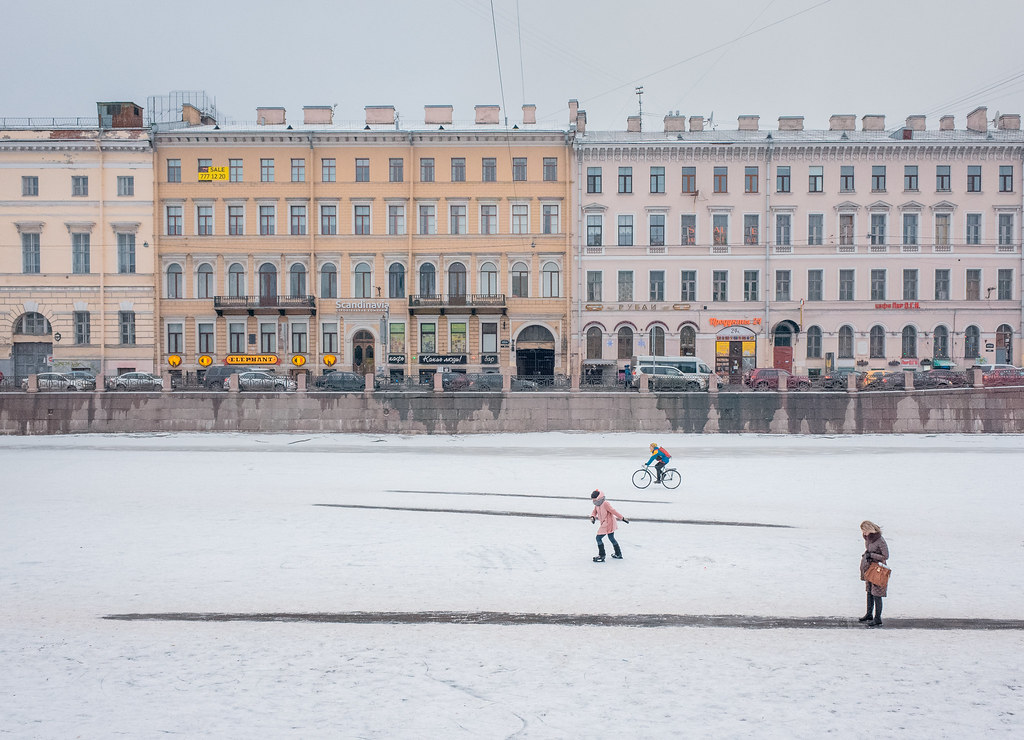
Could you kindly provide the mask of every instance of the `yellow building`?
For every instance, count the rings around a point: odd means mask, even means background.
[[[182,124],[154,131],[158,224],[160,368],[198,371],[211,364],[283,365],[317,374],[334,368],[425,379],[439,369],[478,372],[494,369],[521,375],[568,374],[569,299],[567,274],[572,212],[567,132],[537,129],[533,105],[523,107],[523,120],[510,128],[500,124],[498,106],[477,106],[474,123],[454,124],[451,106],[427,106],[422,128],[402,128],[392,107],[367,107],[365,123],[335,125],[331,107],[306,107],[302,123],[288,124],[283,108],[260,108],[252,125],[217,125],[186,104]]]

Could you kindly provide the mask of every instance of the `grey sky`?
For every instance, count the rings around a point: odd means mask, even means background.
[[[987,104],[990,113],[1024,113],[1024,63],[1018,34],[1024,26],[1024,3],[1019,0],[728,0],[630,0],[494,0],[498,49],[488,0],[313,2],[306,0],[177,0],[169,2],[51,0],[5,6],[0,65],[5,71],[0,97],[0,116],[92,116],[97,100],[131,100],[145,106],[147,97],[177,90],[205,90],[216,102],[223,119],[253,122],[257,105],[285,106],[290,120],[301,120],[302,105],[337,105],[335,121],[362,122],[365,105],[395,105],[406,127],[422,125],[424,104],[453,104],[456,121],[472,121],[474,104],[505,104],[510,124],[519,120],[522,103],[536,103],[539,124],[564,128],[569,98],[578,99],[592,129],[624,129],[626,116],[637,113],[636,85],[643,85],[644,127],[657,130],[666,111],[710,117],[722,128],[735,128],[738,114],[760,114],[762,128],[774,128],[779,115],[804,115],[806,128],[826,128],[830,113],[883,114],[892,128],[910,114],[927,114],[929,128],[937,128],[937,116],[953,112],[959,129],[968,110]]]

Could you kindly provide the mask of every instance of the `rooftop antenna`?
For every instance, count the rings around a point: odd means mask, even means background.
[[[635,87],[635,92],[638,98],[638,103],[640,122],[640,129],[642,132],[642,104],[643,86],[641,85]]]

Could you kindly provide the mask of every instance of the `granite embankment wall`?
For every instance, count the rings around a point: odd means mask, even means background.
[[[447,393],[421,392],[350,394],[306,393],[103,392],[91,393],[0,393],[0,434],[142,433],[153,432],[321,432],[423,434],[463,434],[549,431],[822,434],[908,433],[1024,433],[1024,388],[967,389],[845,393],[665,393],[581,392]]]

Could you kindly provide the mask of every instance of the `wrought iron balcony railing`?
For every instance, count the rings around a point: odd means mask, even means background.
[[[316,297],[311,295],[297,296],[263,295],[259,296],[214,296],[214,308],[220,314],[231,312],[263,313],[275,310],[282,312],[295,311],[308,312],[315,315],[316,311]]]

